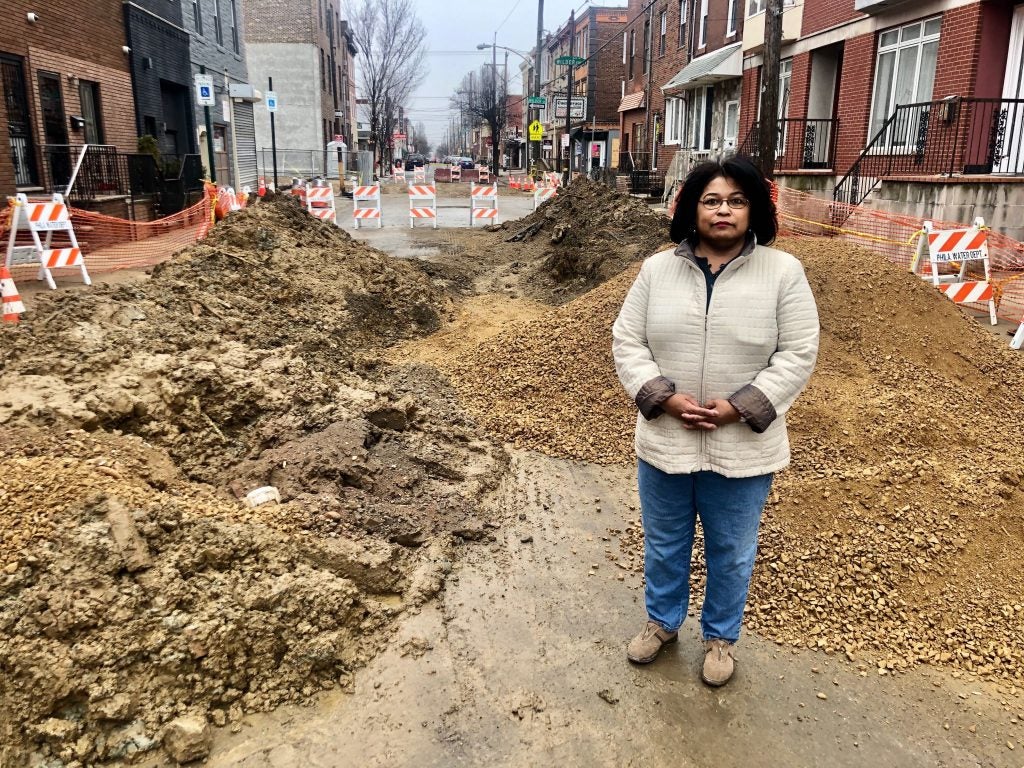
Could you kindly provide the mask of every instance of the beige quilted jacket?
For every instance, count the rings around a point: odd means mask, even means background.
[[[613,326],[613,351],[618,375],[627,392],[640,404],[648,391],[659,382],[702,401],[727,397],[748,420],[709,431],[684,429],[680,421],[657,408],[638,413],[635,436],[637,456],[667,473],[687,473],[708,470],[730,477],[747,477],[776,471],[788,465],[790,452],[784,416],[811,376],[817,354],[819,329],[816,305],[800,261],[788,253],[764,246],[748,247],[718,274],[706,312],[706,280],[685,242],[678,249],[659,252],[646,259]]]

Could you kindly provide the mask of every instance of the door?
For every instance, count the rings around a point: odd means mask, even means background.
[[[1002,106],[1005,116],[1003,142],[1000,153],[1001,157],[995,169],[999,173],[1024,174],[1024,104],[1005,101],[1024,99],[1024,5],[1019,5],[1014,9],[1008,52],[1008,58],[1003,90],[1004,102]]]
[[[38,185],[38,176],[33,144],[29,105],[27,98],[22,60],[18,57],[0,55],[0,85],[8,123],[10,153],[14,166],[16,187]]]
[[[65,188],[70,179],[72,163],[71,149],[68,145],[68,134],[59,75],[39,71],[38,80],[40,106],[43,124],[45,161],[48,165],[50,176],[49,181],[52,188]]]

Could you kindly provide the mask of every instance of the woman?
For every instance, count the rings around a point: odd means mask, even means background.
[[[619,378],[639,409],[635,437],[645,550],[646,625],[627,647],[627,658],[640,665],[654,660],[664,644],[674,642],[688,609],[690,561],[697,517],[704,531],[707,586],[700,620],[705,653],[701,679],[714,687],[729,681],[756,552],[758,525],[774,472],[789,464],[789,448],[784,415],[808,381],[816,359],[819,331],[816,306],[800,262],[791,255],[769,247],[777,232],[776,213],[765,178],[748,158],[736,157],[695,167],[680,190],[671,224],[671,238],[679,246],[647,258],[613,326],[613,351]]]

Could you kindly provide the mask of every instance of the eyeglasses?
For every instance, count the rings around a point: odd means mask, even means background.
[[[736,210],[745,208],[749,205],[749,201],[743,197],[739,197],[721,198],[713,196],[708,196],[699,200],[702,206],[709,210],[718,210],[721,206],[723,202],[727,204],[730,209]]]

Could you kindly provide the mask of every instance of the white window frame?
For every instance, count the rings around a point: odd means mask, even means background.
[[[748,0],[746,17],[749,18],[765,12],[767,5],[767,0]],[[793,6],[797,4],[797,0],[783,0],[783,6]]]
[[[665,55],[667,51],[667,10],[662,10],[660,14],[660,27],[658,53],[659,57]]]
[[[725,149],[736,149],[737,147],[739,124],[739,100],[730,100],[725,103],[723,126],[723,140]],[[732,131],[730,135],[730,111],[734,112]]]
[[[688,10],[688,0],[680,0],[679,5],[679,13],[678,48],[684,47],[686,43],[686,29]]]
[[[698,45],[699,49],[705,48],[707,43],[707,32],[708,10],[708,0],[701,0],[699,28]]]
[[[781,157],[784,153],[787,142],[788,124],[780,122],[787,116],[791,92],[793,58],[780,60],[777,102],[778,119],[782,128],[777,134],[777,156]]]
[[[664,145],[679,145],[683,143],[685,135],[686,119],[686,99],[679,97],[668,97],[665,102],[665,114]]]
[[[703,145],[706,129],[706,122],[708,115],[707,101],[709,93],[709,86],[703,86],[691,91],[690,106],[687,113],[687,120],[689,124],[687,134],[689,148],[695,151],[709,151],[711,147],[711,139],[709,139],[707,145]]]
[[[727,0],[728,6],[728,14],[726,35],[729,36],[735,35],[737,31],[737,3],[742,2],[742,0]]]
[[[628,40],[628,31],[623,31],[623,43],[622,62],[625,66],[627,62]]]
[[[933,43],[936,47],[936,58],[934,63],[937,71],[938,48],[940,44],[941,24],[942,15],[929,17],[878,32],[878,37],[868,130],[868,140],[871,141],[896,107],[895,101],[899,79],[901,57],[913,48],[916,57],[911,92],[916,93],[921,83],[921,69],[923,48]],[[882,56],[894,55],[889,103],[883,106],[881,120],[877,118],[880,78]],[[881,141],[872,151],[873,153],[890,154],[906,154],[916,151],[912,136],[897,137],[890,135],[889,139]],[[920,27],[920,34],[913,40],[903,41],[904,31],[916,26]],[[939,21],[939,32],[929,35],[925,34],[926,25],[937,20]],[[896,33],[896,42],[882,46],[882,37],[888,33]],[[933,69],[931,75],[933,90],[936,73]],[[928,95],[920,101],[931,101],[931,94]]]

